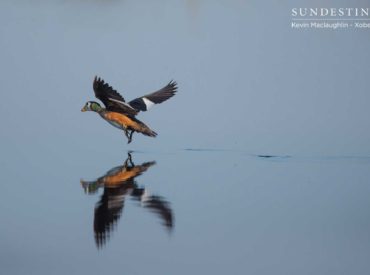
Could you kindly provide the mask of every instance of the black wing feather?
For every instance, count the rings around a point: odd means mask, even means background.
[[[174,81],[170,81],[166,86],[159,90],[150,94],[137,98],[129,102],[128,104],[135,109],[139,111],[147,111],[151,105],[161,103],[174,96],[177,91],[177,83]]]
[[[164,225],[170,230],[173,228],[173,215],[172,210],[168,202],[163,199],[162,197],[158,196],[150,196],[147,201],[144,201],[144,207],[147,208],[154,213],[156,213],[161,219]]]
[[[127,190],[120,188],[104,188],[104,192],[100,200],[97,204],[95,209],[94,218],[94,228],[95,238],[96,244],[98,248],[102,248],[108,240],[111,234],[114,230],[121,216],[124,205],[124,195]]]
[[[95,96],[103,102],[107,110],[121,113],[131,115],[135,115],[139,112],[126,103],[123,97],[107,83],[104,82],[104,80],[96,76],[94,79],[93,85],[94,93],[95,91]]]

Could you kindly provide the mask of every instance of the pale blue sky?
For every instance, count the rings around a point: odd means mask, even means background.
[[[94,99],[91,84],[95,74],[101,76],[123,94],[127,100],[161,87],[173,78],[179,83],[179,92],[176,97],[139,117],[160,134],[156,140],[136,136],[130,148],[170,147],[175,148],[228,148],[257,153],[264,152],[279,154],[369,155],[370,130],[368,119],[370,114],[368,84],[370,54],[368,50],[370,41],[367,30],[318,31],[310,30],[303,31],[290,29],[290,14],[291,4],[272,2],[268,5],[249,1],[214,2],[200,1],[163,1],[159,4],[149,1],[74,1],[18,3],[3,1],[1,5],[1,60],[0,75],[2,86],[1,117],[3,146],[13,147],[31,146],[36,139],[45,139],[69,150],[71,144],[77,147],[98,145],[102,138],[114,147],[126,143],[123,135],[95,115],[78,112],[85,101]]]

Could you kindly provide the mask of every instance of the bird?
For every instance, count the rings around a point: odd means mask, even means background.
[[[91,111],[98,113],[101,117],[116,128],[123,130],[128,140],[128,144],[131,143],[133,133],[137,132],[150,137],[156,137],[157,133],[135,117],[140,111],[148,111],[152,106],[163,102],[174,96],[177,91],[177,83],[172,80],[164,87],[154,92],[134,99],[128,102],[114,89],[100,77],[95,76],[93,83],[93,89],[96,97],[103,102],[105,108],[101,106],[98,102],[88,100],[81,110],[82,112]]]
[[[158,215],[164,226],[170,232],[173,227],[174,215],[169,202],[164,198],[158,195],[151,195],[145,187],[139,187],[135,178],[141,175],[145,172],[152,166],[156,164],[156,161],[146,162],[136,166],[133,162],[131,154],[128,152],[128,156],[123,165],[110,169],[107,173],[95,180],[91,181],[79,180],[86,194],[96,194],[100,188],[104,189],[100,201],[96,203],[94,214],[94,232],[95,242],[98,249],[102,248],[110,238],[111,234],[117,227],[118,222],[122,214],[125,203],[127,196],[140,204],[144,208]]]

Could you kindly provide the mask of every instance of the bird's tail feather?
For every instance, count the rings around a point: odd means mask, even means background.
[[[136,129],[136,131],[141,133],[147,136],[154,137],[158,136],[157,135],[157,133],[149,128],[148,126],[141,122],[139,125],[138,129]]]

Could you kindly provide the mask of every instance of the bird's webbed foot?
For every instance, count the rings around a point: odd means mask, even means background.
[[[132,167],[135,166],[132,160],[132,158],[131,153],[128,153],[128,159],[127,160],[131,167],[132,165]]]
[[[128,140],[129,138],[128,142],[129,144],[132,140],[132,138],[134,131],[135,130],[131,130],[131,132],[129,134]]]
[[[125,129],[124,131],[126,136],[128,140],[128,144],[131,143],[132,139],[132,136],[134,132],[134,130],[130,129]]]
[[[126,168],[133,167],[135,166],[132,160],[132,157],[130,152],[128,152],[128,156],[124,164],[125,169]]]
[[[126,129],[124,130],[125,136],[126,136],[128,140],[128,145],[131,141],[130,134],[130,130]]]

